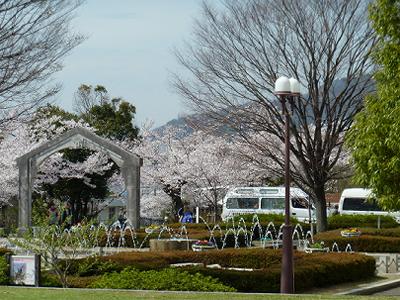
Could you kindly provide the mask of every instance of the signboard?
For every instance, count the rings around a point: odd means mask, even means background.
[[[36,255],[23,256],[21,255],[12,255],[10,259],[10,275],[11,279],[14,284],[22,285],[26,285],[39,286],[39,277],[40,261],[40,257]]]

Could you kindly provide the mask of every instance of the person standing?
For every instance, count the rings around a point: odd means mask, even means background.
[[[67,228],[69,228],[72,224],[72,219],[71,221],[72,214],[71,205],[69,201],[66,201],[64,205],[60,220],[60,225],[64,226]]]
[[[54,225],[58,224],[59,218],[57,217],[59,217],[57,209],[53,202],[51,202],[49,206],[48,214],[49,220],[49,225]]]

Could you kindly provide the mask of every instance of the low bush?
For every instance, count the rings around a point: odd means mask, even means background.
[[[72,288],[86,288],[95,281],[99,279],[101,277],[99,276],[86,276],[82,277],[78,276],[67,276],[67,278],[68,286]],[[43,287],[62,287],[60,280],[57,275],[52,273],[48,271],[42,271],[41,273],[40,282],[40,286]]]
[[[4,256],[0,256],[0,285],[5,285],[9,283],[9,267],[6,259]]]
[[[342,237],[339,230],[328,231],[326,232],[320,233],[314,236],[314,240],[318,242],[324,241],[325,245],[331,248],[335,242],[341,251],[345,250],[346,246],[350,243],[352,251],[363,252],[377,252],[396,253],[400,252],[400,237],[392,236],[386,236],[376,235],[380,232],[385,232],[385,230],[378,230],[360,229],[362,233],[359,237]],[[398,231],[388,231],[392,234]],[[373,234],[369,234],[369,232]]]
[[[364,227],[377,228],[378,220],[378,216],[374,215],[333,215],[328,218],[328,228],[333,230],[334,229],[346,228],[355,227]],[[392,228],[399,227],[399,224],[392,217],[388,216],[380,216],[381,228]]]
[[[101,278],[101,276],[90,276],[82,277],[74,276],[70,276],[69,275],[68,280],[69,287],[74,288],[87,288],[93,284],[95,282]]]
[[[184,271],[173,269],[166,269],[159,271],[152,270],[150,271],[140,271],[133,268],[128,268],[119,273],[106,274],[90,285],[90,287],[97,288],[129,289],[152,290],[194,291],[207,291],[234,292],[235,289],[220,283],[219,281],[209,276],[205,276],[199,273],[191,274]]]
[[[120,271],[121,267],[115,263],[111,261],[102,261],[98,259],[96,258],[98,257],[92,257],[94,258],[89,258],[81,261],[77,266],[77,271],[76,269],[75,275],[82,276],[87,276],[102,275],[102,274],[111,272],[116,271]]]
[[[62,287],[62,285],[57,275],[52,273],[48,271],[41,271],[40,278],[40,286],[45,287]]]

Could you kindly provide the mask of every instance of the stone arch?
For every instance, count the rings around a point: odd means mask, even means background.
[[[120,167],[128,195],[126,205],[127,217],[135,228],[140,228],[140,168],[142,165],[142,159],[138,156],[127,151],[100,137],[86,129],[77,127],[66,132],[18,158],[17,163],[19,170],[19,206],[18,225],[20,229],[25,229],[31,226],[32,206],[32,187],[37,171],[38,166],[49,156],[63,149],[70,148],[87,148],[100,151],[107,152],[113,161]]]

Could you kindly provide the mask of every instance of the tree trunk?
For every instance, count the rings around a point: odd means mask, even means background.
[[[183,202],[181,196],[182,186],[187,183],[185,182],[187,181],[178,180],[178,182],[176,185],[166,184],[163,187],[163,191],[172,198],[173,206],[174,211],[173,212],[174,216],[173,217],[176,222],[180,221],[179,220],[179,216],[178,214],[181,209],[183,209]]]
[[[316,208],[317,228],[317,232],[321,232],[326,231],[328,227],[327,220],[326,202],[324,184],[317,186],[314,191],[315,191],[316,200],[315,203]]]

